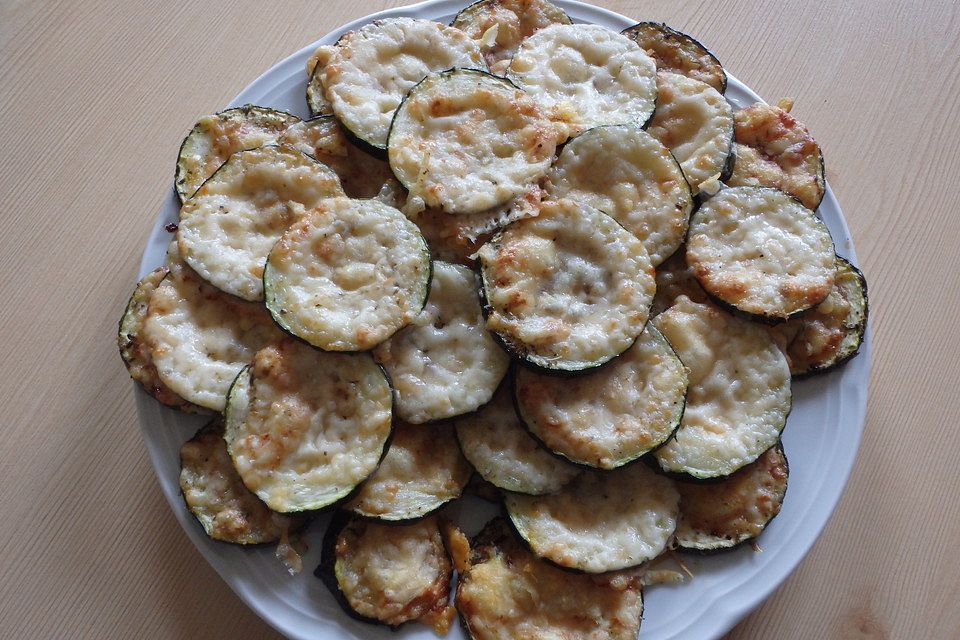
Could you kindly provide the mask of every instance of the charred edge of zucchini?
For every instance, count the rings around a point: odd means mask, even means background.
[[[819,159],[817,177],[817,182],[820,188],[821,195],[819,200],[813,210],[816,211],[819,207],[826,195],[826,188],[825,161],[822,149],[818,143],[819,153]]]
[[[677,30],[664,23],[660,23],[653,21],[644,21],[622,30],[621,34],[626,35],[635,41],[630,35],[641,27],[649,26],[661,33],[665,39],[675,39],[697,51],[700,55],[705,55],[715,62],[721,74],[722,80],[721,87],[718,92],[724,94],[728,85],[728,78],[725,69],[715,54],[708,48],[695,38],[683,32]]]
[[[478,11],[482,9],[484,5],[490,4],[490,0],[476,0],[465,7],[458,12],[451,21],[449,26],[455,26],[455,23],[464,19],[469,18]],[[565,24],[572,24],[572,21],[567,13],[561,8],[552,2],[550,2],[566,19]]]
[[[314,84],[315,80],[319,81],[318,75],[321,65],[316,64],[311,71],[305,90],[305,97],[307,105],[311,115],[310,119],[321,116],[332,116],[333,113],[326,98],[322,94],[323,89],[321,83],[321,99],[314,98],[315,89]]]
[[[485,479],[474,469],[467,484],[464,488],[464,494],[472,495],[491,503],[499,503],[502,498],[501,491],[494,485]],[[459,438],[456,438],[459,446]]]

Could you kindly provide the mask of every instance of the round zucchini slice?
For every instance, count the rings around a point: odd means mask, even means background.
[[[671,151],[679,163],[694,194],[699,194],[701,184],[718,175],[722,179],[728,172],[733,143],[734,123],[732,108],[721,93],[706,83],[674,73],[658,72],[657,77],[658,97],[657,108],[647,130]]]
[[[150,346],[145,339],[143,329],[147,314],[150,299],[156,289],[169,272],[168,267],[159,267],[143,277],[137,284],[129,300],[119,324],[118,333],[118,345],[121,356],[132,379],[138,382],[146,392],[163,404],[182,411],[193,413],[208,413],[209,411],[186,400],[170,389],[161,379],[152,358]]]
[[[456,69],[430,75],[414,87],[397,110],[389,134],[388,155],[391,168],[398,179],[410,192],[410,197],[422,199],[426,206],[439,207],[450,214],[474,214],[496,207],[525,192],[547,172],[552,162],[557,141],[557,127],[548,120],[535,101],[507,80],[473,69]]]
[[[265,305],[277,323],[286,331],[319,348],[330,351],[362,351],[374,347],[411,322],[422,310],[430,288],[431,260],[425,241],[414,224],[406,219],[399,210],[375,200],[354,200],[346,198],[328,198],[284,232],[270,253],[264,273]]]
[[[780,511],[787,488],[788,478],[788,462],[780,444],[776,444],[754,462],[744,467],[723,481],[714,483],[678,482],[676,486],[680,494],[680,515],[677,526],[676,541],[680,548],[699,551],[712,551],[731,548],[760,535],[767,525]]]
[[[240,151],[274,143],[281,132],[290,125],[301,120],[297,116],[278,110],[252,105],[243,105],[200,118],[182,142],[178,155],[175,177],[175,189],[181,202],[185,201],[233,154]]]
[[[307,210],[313,208],[324,198],[343,194],[339,179],[329,167],[295,149],[281,146],[266,146],[233,154],[181,207],[177,235],[180,255],[199,275],[221,290],[249,301],[263,300],[263,271],[270,249],[287,228]]]
[[[546,189],[551,198],[570,198],[584,202],[614,217],[618,222],[642,241],[654,267],[678,249],[683,241],[694,202],[690,188],[678,163],[669,150],[638,125],[614,125],[595,128],[583,133],[567,143],[550,171]]]
[[[559,492],[545,496],[530,496],[509,493],[505,498],[505,507],[513,525],[535,554],[565,568],[592,573],[600,573],[634,567],[653,559],[664,551],[675,530],[679,509],[679,495],[670,479],[657,474],[645,465],[637,464],[610,471],[589,471]]]
[[[314,510],[330,505],[345,497],[374,472],[383,456],[391,429],[391,392],[384,373],[369,355],[328,353],[316,350],[296,340],[286,339],[261,349],[253,357],[251,364],[232,386],[226,414],[225,437],[229,453],[244,484],[273,510],[284,513]]]
[[[551,640],[573,638],[593,638],[609,640],[636,640],[640,628],[643,609],[641,577],[637,571],[623,571],[599,576],[580,574],[562,570],[538,559],[526,549],[503,519],[497,518],[486,525],[473,541],[467,567],[459,579],[456,592],[456,605],[469,636],[474,640],[504,640],[508,638],[521,638],[531,640]]]
[[[478,44],[460,30],[431,21],[403,17],[378,20],[344,35],[331,50],[325,64],[318,66],[317,70],[334,114],[356,137],[379,149],[386,148],[389,129],[396,109],[412,87],[431,73],[458,67],[485,68]]]
[[[664,471],[687,474],[698,479],[725,477],[752,462],[778,441],[791,406],[791,379],[786,359],[763,327],[729,314],[709,304],[697,304],[682,296],[670,309],[653,318],[652,322],[674,348],[689,372],[689,385],[683,417],[674,437],[653,453]]]
[[[576,463],[603,469],[613,469],[633,461],[664,443],[680,424],[688,382],[685,368],[666,340],[649,323],[643,333],[621,357],[594,372],[568,379],[518,368],[515,378],[515,395],[518,412],[530,432],[550,450]]]
[[[642,242],[611,218],[587,205],[570,200],[544,203],[539,216],[513,223],[480,249],[481,275],[487,309],[487,327],[496,333],[507,349],[529,364],[546,369],[565,371],[579,371],[601,365],[625,351],[643,330],[654,293],[654,271]]]
[[[546,0],[479,0],[460,11],[453,20],[452,26],[461,30],[479,43],[487,64],[491,65],[512,59],[521,43],[538,30],[554,24],[570,24],[571,20],[563,10]]]
[[[509,384],[504,384],[497,392],[492,401],[476,413],[456,419],[456,433],[463,453],[483,479],[503,490],[534,495],[546,494],[558,491],[574,479],[580,473],[579,469],[544,450],[524,428],[517,415],[511,397]]]
[[[621,32],[633,40],[645,51],[654,58],[658,70],[680,74],[705,83],[722,93],[725,91],[727,82],[726,74],[718,59],[701,43],[688,35],[673,29],[664,23],[650,22],[642,22]]]
[[[387,183],[395,181],[388,163],[365,151],[353,143],[333,116],[319,116],[290,126],[278,137],[278,143],[292,147],[317,159],[331,168],[337,175],[347,196],[354,198],[367,199],[376,197]]]
[[[826,225],[814,213],[783,192],[771,188],[737,187],[724,190],[704,203],[692,217],[687,242],[686,260],[704,290],[719,301],[740,311],[773,322],[782,321],[822,303],[833,287],[836,270],[836,260],[832,239]]]
[[[196,432],[195,436],[180,447],[180,469],[179,484],[186,505],[211,539],[242,545],[260,544],[278,541],[284,533],[299,528],[303,523],[303,518],[274,513],[246,488],[234,467],[223,438],[223,421],[218,418]]]
[[[818,207],[825,193],[824,163],[821,149],[804,125],[780,107],[758,103],[734,113],[735,135],[735,159],[732,173],[727,182],[733,186],[765,186],[779,189],[798,199],[805,207],[814,210]]]
[[[439,635],[445,635],[456,614],[448,603],[452,574],[452,569],[436,519],[431,517],[409,524],[384,524],[338,514],[331,523],[324,537],[321,563],[316,573],[348,614],[364,622],[387,625],[395,628],[407,622],[418,621],[432,627]]]
[[[651,309],[651,316],[658,315],[674,304],[681,295],[685,296],[694,302],[703,303],[708,301],[709,297],[700,285],[686,261],[686,246],[681,246],[673,255],[656,268],[656,292]]]
[[[448,418],[473,411],[490,400],[508,369],[509,357],[498,345],[486,329],[480,305],[475,274],[465,267],[434,261],[430,293],[423,311],[412,323],[375,348],[373,356],[386,369],[394,391],[396,415],[405,421],[416,424]]]
[[[386,455],[373,475],[362,484],[357,494],[344,507],[365,517],[392,521],[414,519],[434,511],[446,503],[460,496],[472,473],[472,469],[460,450],[452,429],[399,423],[394,428],[394,432]]]
[[[308,78],[306,90],[306,101],[312,117],[329,115],[333,114],[332,106],[325,96],[322,81],[322,71],[332,53],[332,48],[327,46],[320,46],[306,62],[306,71]]]
[[[227,392],[233,380],[258,349],[282,337],[262,305],[244,301],[225,293],[209,284],[178,258],[170,256],[170,273],[158,286],[150,298],[142,333],[161,381],[182,398],[199,406],[219,412],[224,410]]]

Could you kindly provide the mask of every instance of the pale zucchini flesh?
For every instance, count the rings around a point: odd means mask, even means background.
[[[725,92],[727,81],[726,74],[717,58],[698,41],[686,34],[675,30],[663,23],[643,22],[624,30],[623,34],[631,38],[645,51],[654,58],[658,71],[665,71],[680,74],[706,83],[721,93]]]
[[[461,30],[479,43],[487,64],[492,66],[498,63],[509,62],[514,56],[519,46],[523,41],[537,31],[553,24],[570,24],[571,20],[563,10],[546,0],[479,0],[460,11],[452,22],[452,26]]]

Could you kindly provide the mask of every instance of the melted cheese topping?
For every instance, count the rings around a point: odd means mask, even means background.
[[[521,194],[546,173],[552,161],[559,132],[529,96],[504,80],[476,70],[455,70],[429,76],[412,90],[398,110],[389,137],[388,152],[391,169],[413,197],[421,198],[427,206],[440,207],[449,213],[472,214],[500,205]]]
[[[633,123],[643,125],[653,112],[657,98],[656,70],[654,61],[631,40],[604,27],[586,24],[565,25],[559,24],[541,29],[522,42],[507,71],[507,76],[531,95],[556,118],[568,124],[571,135],[599,125]]]
[[[550,449],[576,462],[610,470],[637,458],[663,443],[680,423],[688,379],[684,367],[664,338],[649,325],[632,347],[610,364],[594,372],[568,379],[536,373],[520,367],[516,373],[516,397],[521,416],[532,433]]]
[[[368,199],[376,197],[387,184],[394,179],[388,163],[363,150],[351,141],[333,116],[322,116],[294,124],[286,129],[278,138],[278,143],[290,146],[317,159],[331,168],[337,175],[347,196],[354,198]]]
[[[346,508],[364,516],[388,520],[401,520],[419,517],[438,508],[443,504],[460,496],[472,472],[468,463],[461,453],[455,436],[450,428],[437,428],[400,423],[396,427],[387,453],[375,472],[361,487],[357,495],[347,503]]]
[[[658,315],[673,305],[682,294],[694,302],[701,303],[707,302],[709,298],[700,285],[686,261],[686,252],[685,247],[681,247],[677,252],[657,267],[656,272],[656,290],[651,309],[651,316]]]
[[[436,520],[431,517],[418,522],[405,525],[387,525],[356,520],[347,525],[337,537],[335,547],[335,574],[340,589],[350,606],[360,615],[394,625],[421,618],[432,612],[446,609],[450,587],[451,569]]]
[[[479,251],[485,295],[490,306],[486,327],[498,334],[510,347],[535,364],[560,369],[577,370],[599,365],[625,351],[642,331],[654,292],[654,272],[642,243],[610,217],[585,205],[568,200],[544,204],[538,217],[513,223]]]
[[[658,97],[657,107],[647,131],[669,148],[679,163],[694,193],[698,193],[700,184],[716,174],[724,172],[731,149],[734,127],[732,108],[721,93],[705,83],[673,73],[661,72],[657,74]]]
[[[502,520],[495,520],[481,533],[481,537],[494,537],[493,541],[474,550],[474,560],[460,578],[456,595],[456,605],[473,640],[510,640],[521,639],[564,640],[636,640],[643,611],[642,587],[634,572],[621,572],[602,577],[574,573],[556,568],[536,558],[517,541]]]
[[[394,389],[396,414],[402,419],[415,424],[452,417],[472,411],[489,400],[507,371],[510,357],[497,345],[486,329],[479,301],[477,284],[473,272],[463,267],[434,261],[430,294],[423,310],[410,325],[376,348],[374,356],[387,371]]]
[[[595,573],[634,567],[654,558],[663,551],[674,532],[679,511],[679,496],[672,481],[655,473],[642,464],[635,464],[617,470],[584,473],[577,482],[569,484],[560,492],[545,496],[530,496],[509,493],[505,498],[505,507],[518,532],[527,541],[534,553],[564,567]]]
[[[326,97],[339,120],[359,138],[378,148],[385,148],[394,112],[410,89],[430,73],[457,67],[485,68],[478,45],[460,30],[431,21],[406,18],[392,18],[373,22],[343,36],[331,52],[329,58],[320,71]]]
[[[740,187],[725,190],[705,203],[693,216],[688,237],[686,259],[698,280],[707,292],[745,312],[776,318],[785,318],[822,302],[830,292],[836,270],[833,243],[826,225],[810,211],[782,192],[766,188]]]
[[[728,314],[713,306],[695,303],[681,296],[675,305],[651,321],[669,341],[688,370],[689,378],[686,406],[680,426],[674,437],[654,453],[661,467],[668,471],[686,473],[698,478],[724,477],[754,460],[778,441],[791,405],[790,375],[786,360],[763,328]]]
[[[787,461],[780,447],[775,445],[754,462],[741,469],[729,478],[717,483],[676,483],[681,496],[681,511],[676,535],[678,546],[702,550],[725,548],[734,546],[759,535],[770,521],[779,513],[787,487],[788,475]]]
[[[726,86],[726,75],[718,60],[698,41],[661,23],[644,22],[624,30],[624,34],[632,39],[655,60],[658,71],[677,73],[705,83],[722,93]]]
[[[259,544],[278,540],[287,529],[300,524],[298,519],[274,513],[246,488],[233,466],[224,441],[222,424],[218,422],[203,428],[180,448],[180,488],[187,506],[212,539],[239,544]]]
[[[427,247],[415,225],[407,220],[400,211],[377,201],[333,198],[323,201],[284,233],[271,252],[265,274],[267,306],[278,323],[295,335],[322,349],[337,351],[366,350],[384,341],[415,318],[422,308],[429,289],[430,262]]]
[[[570,24],[570,19],[562,10],[546,0],[481,0],[470,5],[459,13],[453,21],[452,26],[460,29],[472,38],[480,42],[484,57],[488,65],[512,59],[523,41],[537,31],[553,24]],[[491,42],[484,42],[490,32],[495,34]]]
[[[642,241],[653,265],[658,265],[675,251],[683,241],[693,204],[691,191],[678,164],[667,148],[636,124],[594,128],[576,137],[565,146],[550,172],[546,189],[552,198],[572,198],[586,203],[614,217],[618,222]]]
[[[288,126],[299,121],[299,118],[290,114],[263,107],[248,105],[242,107],[229,109],[216,114],[202,117],[195,125],[184,141],[179,152],[175,182],[176,189],[181,201],[185,201],[233,154],[240,151],[274,143],[281,132]]]
[[[267,344],[280,338],[281,334],[262,305],[243,301],[224,293],[208,284],[183,262],[173,259],[170,275],[163,280],[151,296],[142,334],[150,348],[150,353],[160,378],[171,390],[190,402],[215,411],[223,411],[230,384],[255,352]]]
[[[576,467],[555,457],[545,450],[532,438],[518,418],[514,409],[508,385],[503,385],[490,403],[474,414],[460,418],[456,422],[456,431],[463,453],[483,479],[504,490],[533,494],[551,493],[560,489],[578,475],[579,471]]]
[[[788,113],[779,107],[758,103],[734,113],[736,149],[736,157],[732,174],[727,182],[734,186],[765,186],[779,189],[797,198],[809,209],[817,209],[824,195],[825,187],[821,150],[805,126]]]
[[[315,207],[322,198],[344,194],[338,178],[327,166],[293,149],[273,145],[235,153],[181,208],[177,235],[180,255],[202,277],[222,290],[247,300],[263,300],[263,271],[267,256],[277,239],[305,210]]]

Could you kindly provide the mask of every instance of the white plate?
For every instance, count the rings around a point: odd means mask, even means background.
[[[719,637],[771,593],[799,563],[815,541],[839,499],[853,463],[864,423],[871,343],[869,330],[860,353],[852,362],[834,372],[794,384],[794,405],[782,440],[790,462],[790,482],[783,509],[758,541],[764,552],[756,553],[748,546],[732,553],[689,560],[696,578],[682,585],[648,588],[641,635],[644,640],[688,639],[699,640]],[[209,540],[184,506],[178,488],[178,449],[202,424],[204,420],[167,409],[139,390],[136,399],[145,442],[159,481],[172,510],[197,548],[241,599],[277,630],[294,639],[436,638],[424,625],[406,625],[396,634],[384,627],[362,624],[347,617],[311,570],[319,563],[320,540],[329,517],[318,517],[305,532],[310,551],[304,557],[305,570],[296,577],[288,576],[269,548],[245,549]],[[250,103],[283,109],[307,117],[305,61],[319,44],[332,44],[341,34],[378,18],[405,16],[449,22],[467,0],[434,0],[371,15],[339,28],[266,71],[234,99],[230,106]],[[161,263],[171,236],[163,226],[177,220],[178,206],[172,187],[161,209],[140,266],[141,276]],[[819,211],[833,235],[838,253],[856,263],[852,241],[836,199],[829,187]],[[555,0],[575,21],[595,23],[619,31],[637,21],[599,8],[569,0]],[[490,506],[478,500],[466,500],[456,506],[471,534],[495,512]],[[730,75],[726,96],[737,108],[756,102],[760,97]],[[457,639],[464,637],[457,625],[447,637]]]

